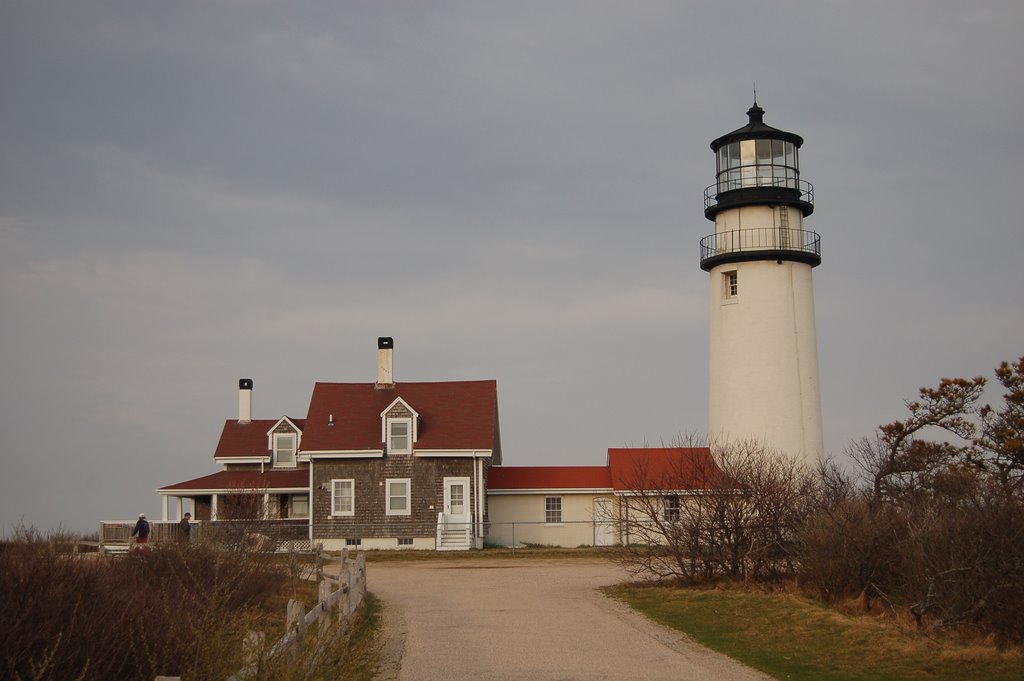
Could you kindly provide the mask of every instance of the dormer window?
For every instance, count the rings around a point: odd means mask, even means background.
[[[271,452],[271,462],[273,467],[295,468],[297,463],[297,453],[301,443],[302,430],[287,416],[282,416],[267,432],[267,446]]]
[[[411,427],[411,418],[392,418],[388,420],[387,435],[387,449],[390,454],[409,454],[411,451],[412,428]]]
[[[275,433],[273,437],[274,463],[274,467],[295,467],[296,463],[296,435],[293,433]]]
[[[419,414],[399,396],[385,409],[381,413],[381,438],[388,454],[409,455],[413,453],[413,449],[417,439],[417,432],[419,420]]]

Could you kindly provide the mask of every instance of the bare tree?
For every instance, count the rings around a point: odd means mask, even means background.
[[[625,544],[622,561],[637,576],[697,581],[719,576],[734,578],[768,578],[791,572],[795,567],[796,543],[795,527],[807,514],[806,506],[813,498],[814,476],[796,461],[773,452],[760,443],[745,441],[710,447],[693,445],[700,440],[688,435],[681,441],[688,446],[656,451],[654,456],[638,449],[631,468],[622,474],[618,484],[629,491],[620,498],[620,532]]]

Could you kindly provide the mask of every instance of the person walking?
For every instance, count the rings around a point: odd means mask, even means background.
[[[186,512],[178,524],[179,530],[179,537],[182,542],[186,542],[190,539],[191,523],[191,512]]]
[[[136,523],[131,534],[131,537],[135,538],[137,544],[147,544],[150,532],[150,525],[144,513],[140,513]]]

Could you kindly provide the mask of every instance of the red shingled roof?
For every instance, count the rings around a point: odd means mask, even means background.
[[[521,490],[537,490],[610,489],[618,492],[736,488],[736,483],[726,476],[716,464],[708,448],[613,448],[608,450],[608,466],[534,466],[513,467],[495,466],[489,470],[488,491]]]
[[[399,396],[419,414],[418,437],[414,447],[419,450],[486,449],[498,454],[500,446],[498,440],[497,390],[495,381],[469,381],[416,383],[397,383],[388,388],[378,388],[372,383],[316,383],[312,394],[301,446],[302,451],[347,451],[373,450],[382,448],[381,413]],[[334,426],[328,426],[328,420],[333,414]]]
[[[214,454],[215,458],[245,457],[262,456],[269,457],[271,453],[268,444],[267,432],[281,419],[257,419],[246,423],[242,423],[236,420],[226,420],[221,436]],[[304,429],[305,420],[288,417],[300,430]]]
[[[738,486],[716,464],[708,448],[609,448],[608,459],[613,487],[618,491],[663,490],[719,489],[732,488]]]
[[[296,469],[294,470],[250,471],[223,471],[191,480],[163,487],[158,491],[232,491],[236,492],[255,491],[268,491],[309,488],[309,469]]]
[[[487,487],[489,491],[510,490],[557,489],[561,490],[582,489],[612,489],[612,483],[608,466],[521,466],[515,467],[493,466],[489,470]]]

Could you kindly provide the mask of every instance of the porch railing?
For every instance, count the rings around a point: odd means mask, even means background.
[[[193,522],[187,540],[212,542],[230,549],[243,548],[265,552],[308,551],[312,549],[309,520],[305,519],[295,520],[229,520]],[[99,526],[99,547],[101,553],[114,553],[127,551],[137,542],[130,536],[136,521],[102,521]],[[150,531],[148,543],[153,544],[186,540],[177,521],[149,521]]]

